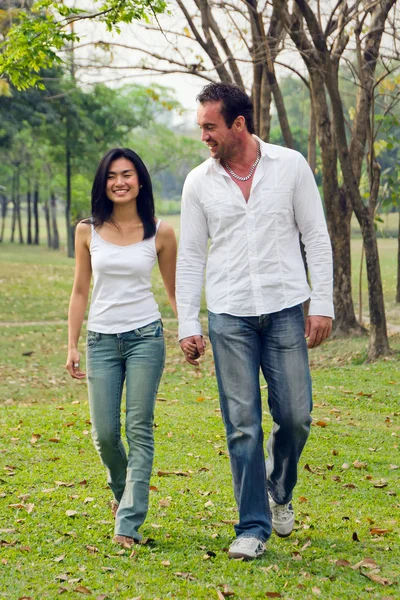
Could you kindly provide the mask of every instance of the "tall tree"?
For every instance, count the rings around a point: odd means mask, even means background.
[[[373,359],[389,351],[378,249],[374,224],[374,217],[379,189],[380,166],[375,157],[371,134],[374,115],[374,92],[376,84],[376,71],[381,43],[389,13],[396,0],[384,0],[366,5],[356,3],[350,6],[345,0],[336,4],[328,17],[323,21],[320,14],[315,12],[307,0],[295,0],[293,11],[289,13],[286,0],[274,0],[274,5],[280,10],[293,39],[307,66],[311,78],[317,75],[320,85],[313,89],[314,96],[317,90],[327,90],[332,108],[332,120],[334,127],[334,148],[340,163],[345,189],[344,199],[348,200],[356,215],[361,227],[366,257],[370,316],[370,337],[369,358]],[[354,41],[356,62],[353,67],[359,82],[355,114],[349,141],[339,81],[339,63],[352,37]],[[368,202],[364,204],[359,185],[364,164],[370,182]],[[315,102],[316,109],[322,115],[321,107]]]

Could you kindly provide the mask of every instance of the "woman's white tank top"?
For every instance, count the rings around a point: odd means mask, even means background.
[[[156,236],[127,246],[120,246],[103,240],[92,224],[92,229],[90,248],[92,271],[94,284],[92,294],[87,326],[88,330],[109,334],[122,333],[145,326],[161,317],[158,307],[151,289],[151,272],[157,258],[156,246],[155,242]],[[156,226],[156,234],[162,221],[158,219]]]

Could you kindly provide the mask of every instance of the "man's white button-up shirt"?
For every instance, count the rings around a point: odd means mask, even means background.
[[[189,173],[184,186],[182,197],[180,239],[177,269],[177,299],[179,322],[179,339],[202,334],[199,314],[204,272],[206,267],[206,297],[208,310],[217,314],[226,313],[237,316],[258,316],[275,312],[294,306],[311,298],[309,314],[333,317],[332,284],[332,252],[321,201],[312,171],[303,156],[295,151],[266,143],[260,141],[261,158],[254,175],[250,194],[247,204],[240,189],[217,160],[210,158]],[[308,284],[299,244],[299,232],[305,248],[312,290]]]

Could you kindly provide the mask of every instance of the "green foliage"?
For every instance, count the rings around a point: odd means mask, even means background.
[[[68,6],[57,0],[40,0],[32,5],[30,12],[20,11],[15,22],[6,34],[5,39],[0,46],[0,74],[6,75],[17,89],[24,90],[34,86],[44,90],[44,84],[40,74],[43,69],[54,67],[62,62],[58,53],[73,42],[79,42],[79,36],[73,31],[73,24],[77,21],[84,19],[90,19],[105,24],[108,31],[120,32],[119,24],[141,19],[147,20],[166,10],[166,2],[162,0],[93,0],[98,12],[87,12],[80,8]]]

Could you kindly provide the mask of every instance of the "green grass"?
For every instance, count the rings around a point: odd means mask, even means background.
[[[0,600],[16,600],[26,597],[36,600],[77,599],[87,587],[93,598],[158,600],[217,599],[225,583],[238,600],[260,599],[275,591],[287,600],[321,599],[399,598],[399,488],[400,398],[400,336],[391,337],[393,356],[372,364],[365,364],[368,339],[330,341],[310,354],[315,399],[312,434],[301,459],[298,484],[295,490],[296,528],[290,539],[271,538],[265,556],[251,563],[228,560],[226,550],[234,536],[232,524],[236,517],[223,425],[219,410],[213,364],[210,351],[197,371],[184,363],[176,343],[176,323],[166,319],[167,361],[156,404],[156,450],[149,515],[141,533],[155,542],[137,547],[135,556],[112,545],[113,526],[104,471],[92,445],[85,383],[71,380],[63,367],[66,355],[66,325],[53,322],[65,319],[74,265],[60,253],[41,248],[24,248],[7,244],[0,247],[1,319],[12,323],[2,327],[0,339],[0,541]],[[164,317],[169,317],[158,273],[153,283]],[[393,272],[392,248],[381,245],[383,268]],[[372,569],[366,564],[354,569],[336,562],[345,559],[353,566],[369,556],[377,565]],[[265,430],[270,428],[266,391],[263,387]],[[188,476],[159,476],[157,471],[184,471]],[[18,322],[54,321],[46,325],[18,325]],[[394,284],[385,282],[390,293]]]

